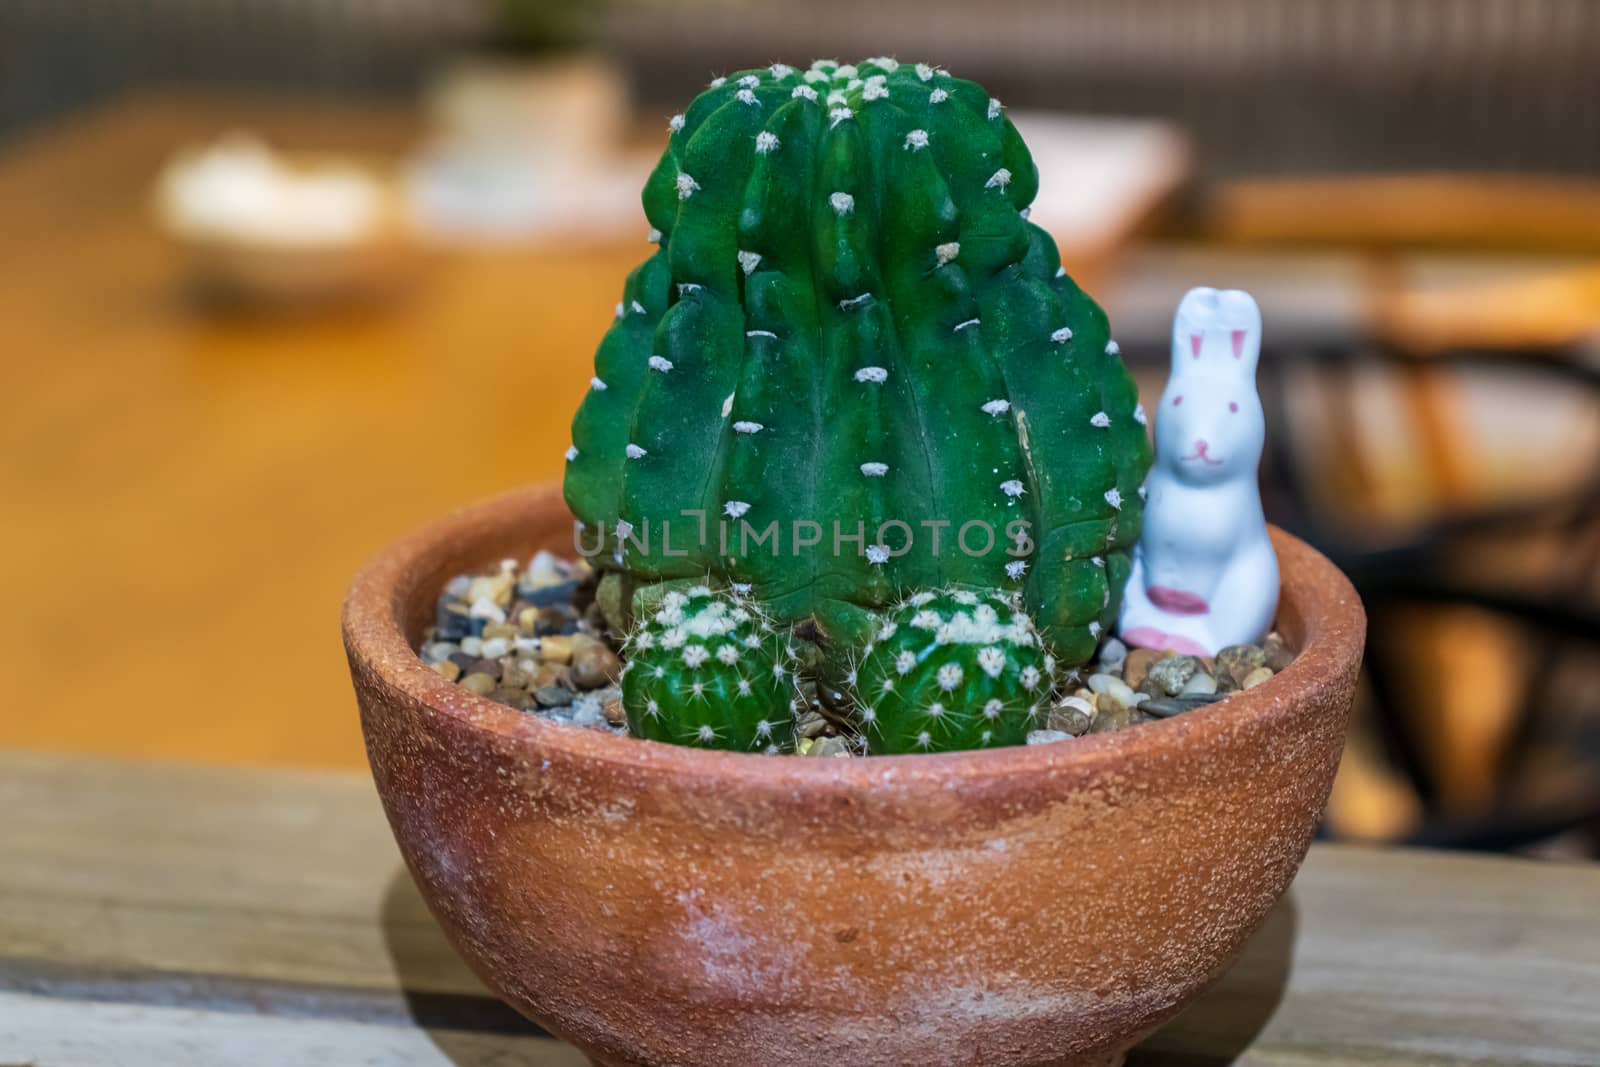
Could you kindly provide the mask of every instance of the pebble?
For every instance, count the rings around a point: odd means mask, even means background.
[[[519,597],[536,606],[554,605],[570,601],[577,589],[578,583],[572,580],[567,580],[548,585],[538,586],[518,585],[517,592]]]
[[[573,651],[573,640],[570,636],[558,635],[552,635],[541,639],[540,650],[543,659],[547,662],[566,664],[571,662]]]
[[[1265,664],[1264,650],[1254,645],[1234,645],[1223,648],[1216,656],[1216,661],[1219,678],[1226,688],[1242,688],[1246,677]]]
[[[505,637],[494,637],[481,643],[481,655],[486,658],[492,658],[496,659],[507,654],[510,650],[510,645]]]
[[[503,665],[500,681],[504,688],[516,690],[529,690],[536,687],[537,664],[524,660],[507,665]]]
[[[1115,732],[1147,720],[1140,711],[1133,707],[1120,704],[1114,701],[1106,700],[1102,703],[1097,701],[1097,714],[1090,727],[1090,733],[1094,734]]]
[[[1101,647],[1097,661],[1097,665],[1102,673],[1120,673],[1126,663],[1129,653],[1127,646],[1117,638],[1111,636]]]
[[[542,550],[534,555],[518,582],[519,590],[545,590],[565,586],[570,586],[565,598],[569,600],[578,583],[573,566],[547,551]]]
[[[482,656],[483,652],[483,642],[481,638],[477,636],[470,636],[463,639],[460,643],[459,650],[474,658]]]
[[[1141,705],[1139,711],[1158,718],[1167,718],[1226,698],[1222,695],[1216,694],[1154,698]]]
[[[572,704],[576,696],[572,690],[564,687],[552,685],[545,685],[536,689],[533,694],[535,700],[541,707],[550,708],[566,707]]]
[[[815,739],[806,755],[818,757],[849,758],[852,754],[852,744],[847,738],[838,736],[828,736]]]
[[[1178,696],[1205,695],[1218,693],[1218,684],[1215,678],[1204,670],[1199,670],[1184,684]],[[1147,708],[1148,704],[1141,706]]]
[[[1047,744],[1063,741],[1069,741],[1075,739],[1075,735],[1064,731],[1052,729],[1031,730],[1027,735],[1026,740],[1027,745]]]
[[[436,612],[435,624],[436,638],[453,641],[469,635],[472,631],[474,623],[470,616],[469,606],[463,601],[455,600],[441,603]]]
[[[485,673],[474,672],[467,675],[458,682],[462,687],[481,696],[487,696],[497,688],[497,682],[495,678]]]
[[[511,689],[501,686],[489,694],[490,698],[498,702],[520,710],[528,710],[531,700],[530,694],[523,690]]]
[[[1086,733],[1092,724],[1096,713],[1095,705],[1088,700],[1078,696],[1069,696],[1061,699],[1053,706],[1047,719],[1048,730],[1063,732],[1076,736]]]
[[[573,679],[576,685],[584,689],[597,689],[614,681],[619,677],[622,667],[621,659],[603,642],[582,634],[572,637],[571,667]]]
[[[1200,669],[1200,661],[1193,656],[1178,656],[1167,654],[1151,664],[1138,687],[1141,693],[1148,693],[1152,696],[1178,696],[1187,681]]]
[[[535,628],[538,634],[546,634],[569,635],[577,631],[577,614],[570,609],[557,606],[548,606],[537,609]]]
[[[1139,689],[1151,664],[1164,654],[1158,651],[1144,648],[1136,648],[1128,652],[1121,677],[1131,689]]]
[[[1121,679],[1109,674],[1098,673],[1090,675],[1088,682],[1090,690],[1098,696],[1106,697],[1114,704],[1124,708],[1134,708],[1140,700],[1132,688]],[[1101,701],[1096,701],[1097,710],[1106,710],[1106,704]]]
[[[613,725],[620,726],[626,726],[626,713],[620,691],[618,689],[615,695],[608,698],[603,702],[603,713],[607,722]]]
[[[829,724],[825,717],[817,710],[811,708],[801,713],[796,724],[796,731],[799,736],[810,739],[821,736],[827,729]]]
[[[1264,665],[1270,668],[1275,672],[1280,672],[1287,667],[1294,657],[1294,652],[1287,645],[1281,635],[1275,631],[1268,634],[1262,644],[1264,656]]]
[[[571,721],[576,725],[584,726],[597,724],[605,720],[603,703],[591,694],[586,694],[577,698],[571,705]]]
[[[1262,666],[1253,671],[1245,677],[1241,685],[1241,689],[1248,690],[1254,688],[1265,682],[1274,676],[1275,672],[1268,667]]]
[[[1199,662],[1195,657],[1186,655],[1167,655],[1150,665],[1145,677],[1136,688],[1153,696],[1172,696],[1182,691],[1183,687],[1199,669]]]
[[[559,664],[539,662],[537,666],[533,683],[529,688],[535,690],[549,686],[558,686],[564,688],[572,688],[565,683],[568,681],[566,669]]]
[[[472,603],[469,613],[469,618],[484,619],[497,623],[503,623],[506,619],[506,611],[487,595],[481,595]]]
[[[450,642],[442,641],[434,641],[426,644],[422,650],[422,656],[425,661],[431,664],[448,660],[450,656],[460,650],[458,645]]]
[[[562,580],[570,575],[570,564],[549,551],[541,549],[535,552],[524,570],[525,580]],[[516,562],[512,560],[513,567]]]
[[[615,633],[623,633],[626,629],[628,603],[631,598],[628,582],[624,575],[614,572],[606,575],[599,581],[596,591],[596,603],[610,629]]]
[[[484,602],[502,609],[510,603],[511,593],[516,579],[507,572],[503,571],[495,576],[484,576],[473,579],[467,598],[473,602],[474,611],[488,609],[480,609],[479,605]]]
[[[454,663],[446,660],[430,664],[431,669],[451,682],[457,682],[462,677],[462,669]]]

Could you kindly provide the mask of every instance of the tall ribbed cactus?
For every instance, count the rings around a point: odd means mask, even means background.
[[[620,564],[643,580],[713,575],[746,584],[782,623],[814,615],[836,650],[858,650],[877,626],[872,615],[910,591],[953,584],[1015,591],[1066,662],[1084,661],[1116,612],[1141,514],[1139,489],[1150,460],[1141,411],[1100,309],[1062,272],[1052,239],[1025,216],[1038,184],[1033,160],[999,103],[977,85],[928,66],[876,59],[852,66],[823,61],[804,71],[779,64],[718,79],[672,122],[668,147],[644,191],[644,207],[660,249],[631,274],[615,322],[597,353],[593,386],[575,419],[566,480],[567,502],[591,532],[604,530]]]

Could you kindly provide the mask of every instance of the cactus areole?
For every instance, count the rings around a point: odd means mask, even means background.
[[[575,417],[564,486],[586,553],[642,583],[684,579],[738,584],[780,626],[814,618],[827,663],[845,670],[883,624],[883,612],[920,590],[960,587],[1014,594],[1063,664],[1084,662],[1116,615],[1143,509],[1140,488],[1151,459],[1142,412],[1101,310],[1061,269],[1053,239],[1026,218],[1039,181],[1029,151],[1000,104],[981,87],[938,68],[874,58],[851,66],[821,60],[805,70],[779,64],[720,77],[671,123],[667,147],[642,196],[657,251],[633,271],[596,358],[591,389]]]

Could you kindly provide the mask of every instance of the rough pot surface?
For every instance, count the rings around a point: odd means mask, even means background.
[[[846,760],[769,757],[676,747],[551,724],[463,691],[423,666],[412,650],[448,577],[538,547],[571,551],[571,520],[555,488],[519,491],[457,513],[388,549],[358,576],[344,608],[344,633],[374,776],[403,855],[430,906],[460,952],[499,996],[603,1065],[1034,1065],[1112,1063],[1217,977],[1291,882],[1331,789],[1355,682],[1366,620],[1353,589],[1332,565],[1298,540],[1273,531],[1283,579],[1278,626],[1301,653],[1279,676],[1222,704],[1135,729],[1029,748]]]

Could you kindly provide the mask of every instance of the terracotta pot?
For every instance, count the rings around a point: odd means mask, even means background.
[[[1113,1063],[1217,978],[1292,880],[1331,789],[1355,682],[1366,620],[1354,590],[1330,563],[1298,540],[1273,531],[1284,574],[1279,627],[1301,653],[1280,676],[1223,704],[1139,728],[1044,746],[963,753],[842,760],[713,753],[556,725],[471,695],[424,667],[412,650],[448,577],[540,547],[571,551],[570,519],[555,488],[521,491],[459,512],[386,550],[357,577],[344,608],[344,633],[374,776],[404,858],[438,920],[479,976],[510,1004],[603,1065],[1020,1065]]]

